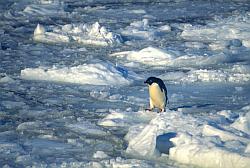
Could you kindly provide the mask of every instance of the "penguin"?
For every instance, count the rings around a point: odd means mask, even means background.
[[[168,101],[167,93],[167,89],[163,81],[159,78],[153,77],[149,77],[144,83],[148,84],[149,88],[150,104],[150,108],[146,110],[148,110],[152,111],[154,107],[155,108],[159,108],[161,113],[162,112],[165,111],[165,107]]]

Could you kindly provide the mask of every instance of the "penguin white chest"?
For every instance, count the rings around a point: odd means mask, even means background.
[[[150,100],[150,104],[151,108],[156,107],[162,109],[164,109],[165,105],[166,99],[165,95],[164,90],[162,92],[158,84],[156,83],[152,83],[154,84],[149,85],[149,90]]]

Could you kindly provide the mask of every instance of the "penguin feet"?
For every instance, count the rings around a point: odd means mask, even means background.
[[[151,108],[146,108],[145,111],[153,111],[153,109]]]
[[[165,110],[166,109],[161,109],[157,112],[159,113],[163,113]]]

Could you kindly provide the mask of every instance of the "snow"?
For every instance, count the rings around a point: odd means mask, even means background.
[[[141,156],[151,158],[160,157],[160,154],[156,147],[156,137],[168,132],[175,133],[177,135],[169,140],[175,145],[169,148],[169,155],[170,159],[176,160],[179,162],[204,167],[248,167],[250,163],[250,156],[244,150],[248,151],[248,145],[250,142],[249,138],[250,134],[248,126],[250,120],[248,111],[244,116],[237,118],[230,118],[227,120],[223,120],[224,117],[233,117],[230,111],[219,112],[214,116],[210,118],[194,117],[179,111],[175,111],[167,110],[166,112],[153,115],[149,113],[147,114],[151,116],[150,120],[146,121],[141,118],[140,124],[134,121],[127,125],[129,131],[125,138],[128,142],[128,146],[126,150],[127,153],[133,156]],[[125,122],[131,114],[122,112],[115,115],[110,113],[106,118],[102,119],[102,124],[108,123],[106,126],[110,126],[107,121],[113,122],[113,126],[121,126],[120,123]],[[142,111],[134,112],[138,121],[142,112]],[[237,142],[240,146],[231,148],[230,143]],[[220,122],[213,119],[215,116],[220,118]],[[119,121],[117,121],[118,115],[122,116]],[[232,125],[228,120],[233,120]],[[239,132],[244,130],[245,134]],[[171,142],[164,142],[167,144]],[[240,151],[242,147],[243,151]]]
[[[114,53],[109,56],[121,57],[127,60],[153,66],[158,66],[179,67],[180,65],[189,66],[206,65],[222,63],[227,57],[223,54],[210,57],[204,56],[178,56],[177,52],[173,51],[168,51],[161,49],[152,47],[148,47],[138,51],[127,51]],[[250,69],[248,65],[232,65],[234,66],[227,69],[218,69],[214,70],[204,69],[192,69],[186,73],[180,72],[172,72],[165,74],[160,75],[162,78],[170,81],[179,82],[227,82],[244,83],[250,81]]]
[[[171,27],[168,25],[164,25],[158,28],[150,25],[149,22],[150,22],[149,19],[142,19],[144,20],[135,21],[133,22],[123,30],[121,32],[122,35],[131,37],[134,39],[143,39],[152,40],[157,38],[161,36],[162,33],[166,33],[171,31]]]
[[[14,79],[13,79],[7,75],[5,73],[2,78],[1,76],[0,79],[0,83],[13,83],[14,81]]]
[[[22,108],[26,106],[27,105],[23,102],[9,101],[2,101],[1,104],[8,109]]]
[[[93,158],[97,158],[104,159],[108,157],[108,156],[105,152],[101,151],[96,151],[98,152],[94,153]]]
[[[110,56],[120,57],[125,59],[128,61],[152,66],[156,66],[173,67],[196,67],[202,65],[211,65],[221,63],[227,61],[227,57],[223,54],[218,54],[208,57],[210,56],[204,55],[205,56],[197,55],[186,55],[175,50],[166,50],[158,48],[152,47],[148,47],[138,51],[125,51],[111,54]]]
[[[114,53],[109,56],[124,57],[130,61],[142,63],[148,65],[168,65],[171,63],[172,59],[174,59],[176,54],[173,52],[169,51],[165,51],[161,49],[152,47],[148,47],[138,51],[127,51],[115,53]]]
[[[236,83],[249,83],[250,79],[250,72],[248,69],[249,67],[245,65],[233,65],[233,67],[221,69],[214,70],[204,69],[192,69],[186,73],[182,72],[172,72],[160,75],[160,78],[169,81],[176,83],[184,83],[207,82],[223,83],[227,82]]]
[[[0,2],[0,161],[0,167],[98,167],[136,167],[140,168],[163,167],[249,167],[250,153],[250,65],[249,52],[250,48],[249,13],[250,4],[245,0],[223,1],[158,0],[156,4],[150,0],[119,1],[109,0],[6,0]],[[150,76],[160,77],[164,82],[168,90],[169,101],[166,112],[160,113],[145,111],[149,104],[148,86],[143,83]]]
[[[244,132],[248,134],[250,134],[250,113],[247,113],[241,116],[232,124],[231,125],[232,127],[239,130]]]
[[[236,14],[225,19],[217,18],[213,21],[208,22],[205,26],[192,26],[194,25],[185,26],[182,33],[181,32],[181,37],[188,40],[195,40],[205,42],[210,42],[214,49],[224,49],[228,46],[232,46],[241,47],[241,41],[245,47],[250,47],[248,46],[249,38],[249,21],[250,21],[249,17],[249,13],[247,13],[243,15],[238,15]],[[222,43],[220,48],[214,46],[219,45]],[[237,44],[235,45],[234,41],[237,41]],[[223,45],[223,43],[227,43],[228,45]],[[232,41],[233,39],[233,43],[231,43]]]
[[[45,28],[39,24],[37,26],[35,30],[34,31],[34,35],[33,39],[38,42],[51,43],[66,43],[75,42],[81,44],[89,45],[104,46],[118,44],[122,43],[122,37],[118,34],[113,33],[109,31],[103,26],[102,26],[97,22],[91,25],[85,24],[69,24],[58,27],[56,26],[52,27],[52,31],[51,32],[47,32]]]
[[[69,127],[68,128],[75,132],[80,132],[78,133],[83,134],[95,136],[104,136],[108,134],[100,128],[96,126],[96,125],[89,122],[84,121],[80,121],[79,123],[74,124],[70,124],[65,127]]]
[[[27,68],[21,71],[21,76],[23,79],[32,80],[43,80],[48,81],[63,82],[81,84],[107,85],[127,85],[131,83],[136,76],[135,73],[128,71],[125,69],[121,67],[112,65],[111,63],[106,63],[96,60],[95,63],[87,63],[85,64],[67,68],[67,67],[63,68],[59,68],[55,67],[49,68],[42,67],[36,68]]]

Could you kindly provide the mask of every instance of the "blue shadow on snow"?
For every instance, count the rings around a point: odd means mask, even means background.
[[[167,133],[157,136],[156,141],[156,149],[161,153],[169,154],[169,152],[170,148],[174,147],[174,144],[169,140],[172,138],[176,137],[177,133],[173,132],[168,132],[170,133]]]

